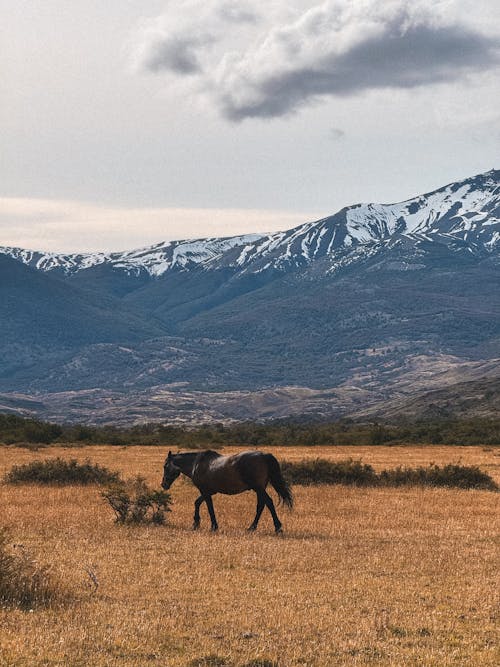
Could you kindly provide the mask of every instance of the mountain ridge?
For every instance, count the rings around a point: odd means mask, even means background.
[[[58,255],[0,248],[0,269],[3,260],[6,279],[0,282],[0,354],[0,393],[44,398],[45,414],[52,414],[50,406],[70,405],[60,396],[70,396],[72,419],[79,413],[90,420],[93,408],[121,420],[168,416],[172,418],[225,415],[250,415],[253,405],[270,418],[283,415],[288,408],[274,396],[286,388],[286,403],[298,413],[317,409],[310,393],[332,392],[333,400],[318,399],[322,410],[337,416],[393,400],[400,405],[416,391],[437,390],[451,375],[458,384],[472,367],[495,375],[500,359],[500,170],[493,170],[396,204],[359,204],[344,208],[333,215],[279,233],[169,242],[126,253]],[[161,395],[177,396],[168,410],[160,409]],[[16,284],[16,271],[30,277]],[[209,410],[210,394],[217,402],[217,409]],[[107,410],[115,398],[121,408]]]
[[[473,246],[480,238],[483,248],[491,250],[500,247],[500,170],[492,170],[394,204],[360,203],[345,207],[336,213],[313,222],[307,222],[285,231],[268,234],[248,234],[229,237],[167,241],[130,251],[68,254],[26,250],[12,247],[0,247],[0,253],[6,254],[42,271],[58,271],[70,275],[105,263],[122,270],[139,274],[143,271],[156,278],[173,269],[188,270],[196,265],[206,268],[232,267],[241,271],[262,271],[271,267],[277,269],[293,260],[299,266],[318,258],[330,255],[340,248],[388,241],[399,234],[417,240],[428,240],[430,234],[448,241],[463,242]],[[490,229],[484,229],[484,220],[488,216]],[[264,263],[265,258],[271,261]]]

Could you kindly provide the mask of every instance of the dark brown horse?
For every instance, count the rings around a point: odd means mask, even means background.
[[[284,504],[292,509],[293,499],[291,490],[282,475],[279,463],[273,455],[255,451],[249,451],[229,456],[223,456],[214,451],[206,450],[201,452],[173,454],[169,452],[164,464],[162,487],[167,490],[181,473],[189,477],[200,491],[200,495],[195,502],[195,507],[193,528],[198,530],[200,523],[200,506],[205,501],[211,520],[211,530],[216,531],[218,526],[211,497],[216,493],[231,494],[238,494],[252,489],[257,495],[257,508],[254,520],[249,528],[250,532],[256,529],[264,507],[267,506],[272,516],[276,533],[282,532],[282,525],[277,515],[273,501],[266,490],[267,484],[271,484]]]

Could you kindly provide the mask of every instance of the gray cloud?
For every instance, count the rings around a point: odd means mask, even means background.
[[[270,33],[257,51],[248,53],[223,70],[217,95],[223,114],[231,120],[237,121],[249,117],[276,117],[291,113],[322,96],[344,96],[381,88],[408,88],[455,80],[470,71],[491,67],[498,62],[498,41],[460,25],[441,25],[426,11],[415,15],[407,2],[399,2],[399,11],[385,14],[372,2],[372,12],[339,18],[339,1],[324,3],[287,28],[277,28]]]
[[[200,73],[198,84],[209,94],[227,120],[238,121],[251,117],[272,118],[290,114],[325,97],[354,95],[373,89],[407,89],[457,80],[472,72],[492,68],[499,63],[500,38],[483,34],[443,14],[441,3],[430,0],[366,0],[327,0],[301,13],[296,11],[292,21],[285,11],[269,16],[264,31],[257,23],[247,48],[226,49],[222,31],[217,32],[218,49],[208,56],[204,51],[205,67],[201,66],[198,55],[217,31],[213,26],[220,19],[249,24],[257,20],[251,11],[234,2],[213,1],[201,20],[212,29],[200,38],[200,22],[175,26],[158,41],[153,49],[146,50],[150,57],[143,58],[143,66],[148,70],[170,69],[180,74]],[[453,9],[453,1],[445,6]]]
[[[329,134],[331,139],[334,141],[338,141],[344,138],[345,136],[345,131],[340,128],[334,127],[332,127]]]
[[[258,15],[245,4],[231,0],[206,0],[202,3],[198,0],[181,0],[167,13],[151,21],[144,27],[135,55],[136,66],[141,70],[157,73],[167,70],[179,75],[202,74],[205,68],[203,61],[210,47],[224,39],[224,34],[228,29],[227,24],[255,24],[258,20]]]
[[[221,19],[228,22],[239,23],[257,23],[259,19],[259,15],[254,10],[247,6],[242,5],[240,1],[230,0],[224,2],[217,8],[217,12]]]
[[[150,42],[147,49],[143,54],[142,63],[144,68],[153,72],[159,72],[163,70],[169,70],[175,73],[183,75],[187,75],[202,72],[202,67],[197,52],[213,42],[213,37],[209,35],[195,37],[183,36],[170,36],[166,38],[159,38]]]

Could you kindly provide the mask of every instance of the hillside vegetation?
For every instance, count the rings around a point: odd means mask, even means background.
[[[208,448],[230,446],[304,446],[337,445],[429,444],[474,445],[500,445],[500,418],[486,418],[435,420],[388,424],[372,422],[360,423],[347,420],[325,423],[307,423],[277,422],[263,423],[245,422],[228,425],[220,424],[211,424],[190,428],[186,426],[163,424],[148,424],[125,428],[118,428],[110,426],[61,425],[34,419],[28,419],[9,414],[0,414],[0,444],[28,443],[37,446],[54,443],[130,445],[162,445],[183,448]]]

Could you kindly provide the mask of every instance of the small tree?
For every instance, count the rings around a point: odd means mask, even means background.
[[[170,511],[171,499],[170,494],[163,490],[155,490],[150,488],[142,477],[139,476],[131,480],[115,482],[106,488],[101,494],[115,512],[116,522],[121,523],[152,523],[160,525],[165,523],[165,513]]]

